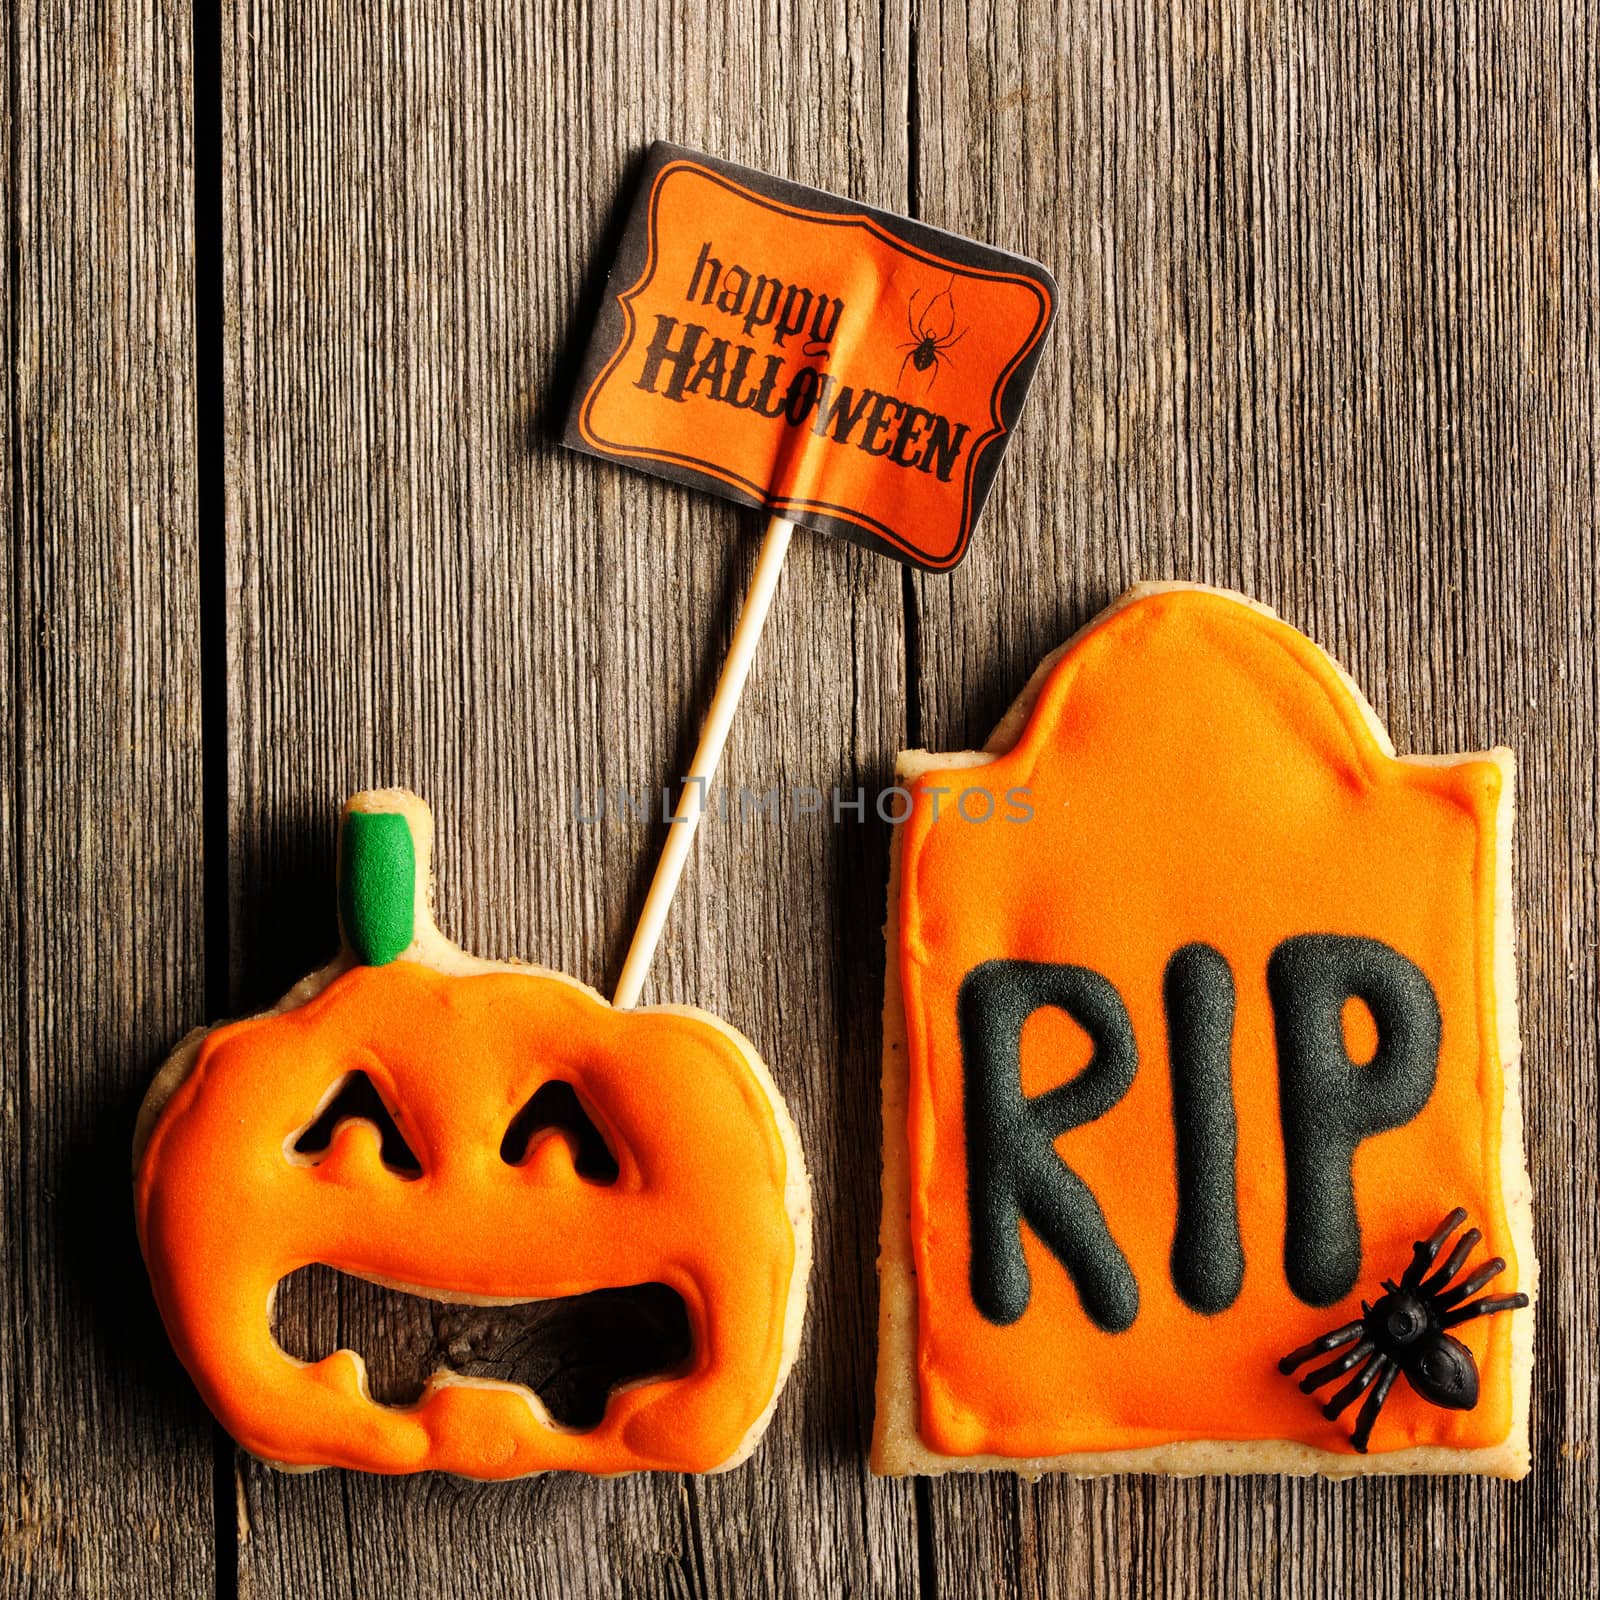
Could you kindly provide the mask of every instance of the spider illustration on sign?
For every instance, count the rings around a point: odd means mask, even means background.
[[[930,391],[943,365],[954,364],[948,354],[965,336],[969,329],[964,327],[957,331],[952,278],[946,288],[925,300],[919,314],[916,303],[923,291],[913,291],[907,306],[907,326],[912,339],[898,346],[905,353],[896,383],[903,381],[907,364],[920,373],[929,373],[927,387]],[[942,313],[937,309],[942,301],[947,309]]]

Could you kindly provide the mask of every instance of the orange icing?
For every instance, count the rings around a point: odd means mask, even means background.
[[[1515,1290],[1518,1266],[1501,1189],[1502,1081],[1492,960],[1499,767],[1482,759],[1428,767],[1385,755],[1333,664],[1297,631],[1224,596],[1180,590],[1139,599],[1086,631],[1051,669],[1019,744],[987,766],[925,774],[902,834],[901,962],[909,1052],[909,1117],[921,1436],[938,1452],[1034,1456],[1139,1447],[1186,1439],[1282,1439],[1347,1452],[1351,1417],[1331,1423],[1274,1365],[1290,1349],[1354,1316],[1454,1204],[1465,1206],[1507,1268],[1492,1292]],[[973,966],[994,957],[1080,964],[1108,977],[1127,1004],[1140,1055],[1132,1089],[1101,1119],[1063,1135],[1056,1148],[1093,1191],[1140,1285],[1140,1315],[1126,1333],[1104,1333],[1085,1317],[1070,1279],[1025,1224],[1022,1231],[1034,1297],[1014,1326],[987,1323],[971,1300],[957,988]],[[1284,1279],[1285,1172],[1267,958],[1283,938],[1308,931],[1382,939],[1423,968],[1444,1014],[1441,1052],[1433,1095],[1412,1123],[1362,1142],[1353,1165],[1364,1256],[1357,1290],[1331,1308],[1302,1305]],[[1168,1272],[1178,1194],[1162,976],[1172,952],[1194,939],[1211,943],[1230,961],[1237,990],[1233,1062],[1244,1288],[1229,1310],[1201,1316],[1178,1299]],[[1510,1428],[1510,1316],[1480,1318],[1454,1330],[1479,1362],[1482,1398],[1474,1411],[1444,1412],[1397,1383],[1371,1441],[1374,1453],[1420,1443],[1467,1448],[1501,1442]],[[1089,1056],[1088,1038],[1060,1012],[1038,1013],[1023,1034],[1023,1085],[1030,1095],[1072,1076]],[[1031,790],[1031,822],[964,822],[953,801],[965,787]],[[1347,1037],[1370,1048],[1370,1018],[1346,1016]]]
[[[140,1234],[160,1309],[177,1350],[221,1423],[251,1452],[283,1463],[339,1465],[386,1473],[431,1469],[498,1479],[556,1467],[609,1474],[640,1469],[705,1470],[727,1461],[768,1406],[779,1374],[796,1243],[785,1200],[786,1152],[768,1099],[736,1044],[715,1026],[684,1014],[615,1011],[581,988],[547,974],[501,972],[456,978],[404,961],[350,970],[301,1008],[216,1029],[161,1114],[135,1179]],[[268,1298],[282,1277],[311,1262],[438,1293],[442,1297],[548,1298],[655,1280],[676,1289],[687,1305],[696,1350],[688,1373],[615,1393],[597,1430],[573,1434],[547,1424],[524,1389],[469,1380],[432,1384],[415,1408],[383,1408],[364,1397],[358,1358],[344,1350],[306,1366],[280,1350],[269,1333]],[[500,1159],[506,1126],[542,1081],[569,1080],[611,1145],[622,1170],[612,1186],[579,1179],[562,1139],[550,1138],[519,1168]],[[367,1072],[423,1166],[409,1183],[384,1167],[371,1124],[344,1123],[317,1166],[290,1159],[285,1149],[346,1072]]]

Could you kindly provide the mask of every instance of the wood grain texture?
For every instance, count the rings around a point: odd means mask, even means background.
[[[603,789],[655,794],[687,760],[753,556],[759,521],[717,501],[562,453],[550,441],[572,339],[631,160],[650,137],[668,136],[904,207],[905,24],[862,3],[825,18],[748,7],[611,9],[561,3],[309,11],[237,4],[224,21],[230,831],[238,1004],[263,1001],[333,948],[331,861],[337,805],[347,791],[381,782],[415,786],[437,809],[441,923],[474,950],[532,958],[604,987],[616,974],[663,829],[625,814],[581,825]],[[875,1029],[885,840],[878,826],[740,815],[705,823],[646,998],[694,1001],[747,1030],[772,1066],[807,1143],[819,1219],[811,1314],[799,1365],[753,1466],[716,1479],[560,1480],[485,1489],[432,1478],[284,1477],[243,1462],[239,1586],[248,1595],[903,1593],[916,1587],[912,1491],[867,1476],[877,1135]],[[902,593],[898,569],[844,545],[797,539],[723,769],[730,787],[876,785],[904,737]],[[378,1297],[343,1287],[289,1303],[295,1337],[315,1347],[380,1340]]]
[[[1600,461],[1595,15],[1432,4],[1404,9],[1101,5],[1061,12],[1041,3],[980,20],[955,5],[918,9],[918,209],[928,221],[1006,241],[1055,266],[1064,292],[1060,327],[974,554],[949,582],[917,579],[913,676],[924,743],[949,750],[980,743],[1039,659],[1135,580],[1173,577],[1231,585],[1268,602],[1330,650],[1365,688],[1403,752],[1512,746],[1520,756],[1518,907],[1527,1120],[1542,1274],[1532,1479],[1521,1485],[1423,1480],[1363,1483],[944,1480],[931,1487],[933,1583],[939,1595],[1237,1594],[1486,1595],[1586,1592],[1596,1578],[1596,973],[1596,477]]]
[[[747,0],[221,6],[221,72],[195,85],[187,6],[117,0],[99,8],[1,7],[6,291],[0,704],[15,766],[0,792],[0,966],[8,1024],[0,1033],[0,1593],[28,1595],[1151,1595],[1587,1596],[1600,1578],[1597,1443],[1600,658],[1595,629],[1600,413],[1600,27],[1593,8],[1393,7],[851,0],[830,12]],[[962,748],[982,739],[1039,658],[1131,582],[1168,576],[1231,584],[1270,602],[1352,669],[1405,752],[1510,743],[1521,757],[1518,887],[1526,1101],[1543,1273],[1533,1477],[1525,1484],[945,1480],[920,1488],[868,1479],[884,831],[877,823],[740,814],[737,788],[880,786],[903,743]],[[806,1140],[818,1208],[817,1262],[803,1356],[755,1461],[727,1477],[475,1486],[440,1478],[284,1477],[242,1460],[214,1501],[207,1419],[158,1328],[131,1237],[125,1154],[134,1108],[155,1061],[203,1011],[206,955],[228,964],[237,1009],[265,1002],[333,948],[333,825],[345,793],[407,782],[436,805],[441,922],[472,949],[536,959],[603,986],[616,974],[664,829],[616,803],[655,790],[686,762],[754,552],[758,521],[725,504],[554,449],[550,436],[632,157],[667,136],[1030,252],[1059,276],[1063,315],[969,562],[949,578],[915,578],[846,545],[799,536],[724,766],[733,812],[705,823],[647,997],[697,1002],[746,1030],[771,1062]],[[292,1343],[439,1347],[381,1296],[313,1272],[284,1299]],[[196,335],[222,371],[225,539],[212,613],[200,609]],[[221,119],[221,216],[194,215],[194,91]],[[229,912],[202,926],[202,847],[226,856]],[[222,228],[220,281],[191,288],[195,229]],[[202,734],[225,797],[202,840]],[[228,695],[202,729],[201,643]]]
[[[15,761],[0,823],[8,895],[0,921],[6,1016],[0,1053],[0,1147],[3,1151],[0,1318],[0,1592],[9,1595],[199,1596],[213,1593],[210,1422],[161,1335],[134,1241],[127,1170],[134,1112],[154,1064],[203,1006],[198,592],[188,6],[154,0],[98,8],[19,4],[5,13],[8,72],[6,419],[5,727]]]

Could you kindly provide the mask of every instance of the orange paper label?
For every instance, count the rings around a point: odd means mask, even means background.
[[[564,442],[865,543],[930,570],[946,570],[962,558],[1022,404],[1055,308],[1055,283],[1033,262],[846,200],[660,143],[651,149],[581,376]]]

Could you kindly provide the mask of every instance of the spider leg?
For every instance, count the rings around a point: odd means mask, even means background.
[[[1474,1227],[1462,1235],[1444,1265],[1419,1285],[1419,1293],[1425,1296],[1433,1295],[1442,1290],[1465,1264],[1472,1251],[1482,1240],[1482,1232]]]
[[[1504,1270],[1506,1264],[1503,1258],[1495,1257],[1485,1262],[1469,1276],[1445,1292],[1438,1295],[1435,1301],[1435,1309],[1442,1314],[1485,1287],[1495,1277]]]
[[[1447,1329],[1482,1315],[1490,1315],[1505,1311],[1524,1308],[1529,1304],[1528,1295],[1519,1292],[1509,1295],[1483,1298],[1469,1303],[1447,1313],[1442,1319],[1442,1326]]]
[[[1323,1414],[1327,1420],[1334,1420],[1357,1398],[1367,1390],[1378,1377],[1388,1363],[1388,1358],[1375,1354],[1353,1380],[1334,1394],[1322,1408]]]
[[[1287,1375],[1312,1357],[1329,1353],[1340,1346],[1354,1342],[1365,1333],[1365,1324],[1360,1320],[1330,1331],[1279,1360],[1279,1371]]]
[[[1344,1354],[1322,1367],[1313,1369],[1300,1382],[1299,1386],[1302,1392],[1309,1394],[1331,1380],[1341,1376],[1366,1359],[1375,1350],[1372,1341],[1368,1339],[1360,1342]]]
[[[908,331],[911,335],[914,345],[920,343],[923,336],[912,319],[913,308],[921,290],[912,292],[907,304],[907,323]]]
[[[962,340],[971,327],[962,329],[960,333],[939,342],[939,349],[944,352],[953,349]]]
[[[953,279],[951,285],[929,300],[925,309],[924,326],[926,326],[927,318],[941,299],[946,302],[950,313],[949,320],[943,332],[935,335],[937,342],[941,343],[948,338],[954,327],[956,314],[952,295]]]
[[[906,367],[910,362],[916,346],[913,346],[911,350],[903,359],[896,381],[897,390],[903,381]]]
[[[1397,1364],[1386,1361],[1386,1368],[1377,1384],[1362,1406],[1352,1436],[1352,1444],[1359,1453],[1366,1454],[1373,1426],[1380,1411],[1400,1370]]]
[[[1406,1288],[1415,1288],[1441,1252],[1446,1240],[1467,1218],[1467,1211],[1457,1206],[1443,1221],[1435,1233],[1427,1241],[1419,1241],[1414,1244],[1414,1259],[1403,1275],[1402,1286]]]

